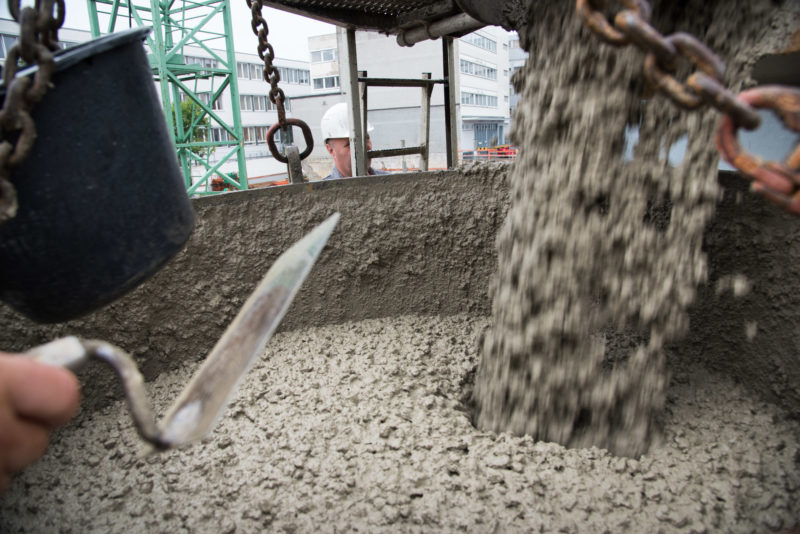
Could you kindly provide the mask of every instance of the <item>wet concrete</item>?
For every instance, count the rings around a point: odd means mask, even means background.
[[[797,444],[800,426],[774,405],[764,402],[723,374],[709,372],[693,358],[670,358],[671,381],[667,402],[664,441],[639,460],[616,457],[602,449],[567,449],[558,444],[476,430],[460,404],[464,380],[478,362],[478,340],[489,319],[460,314],[448,317],[404,316],[279,332],[242,386],[227,414],[208,441],[184,450],[144,456],[122,402],[114,401],[96,412],[86,411],[57,437],[46,457],[17,479],[0,504],[0,527],[3,532],[123,533],[128,532],[531,532],[772,532],[793,526],[800,515],[800,449]],[[162,413],[193,370],[189,364],[160,376],[149,386],[158,411]]]
[[[187,359],[197,361],[205,356],[277,256],[335,210],[341,213],[341,221],[280,327],[286,329],[411,313],[448,315],[462,312],[489,315],[488,282],[496,267],[495,233],[508,208],[505,165],[471,166],[460,172],[452,171],[349,179],[226,194],[193,200],[198,223],[185,249],[150,280],[119,301],[84,318],[57,325],[35,325],[0,303],[0,347],[7,351],[20,350],[66,334],[105,339],[131,352],[149,379]]]
[[[267,266],[276,255],[334,208],[344,214],[341,226],[277,337],[272,341],[209,441],[193,448],[145,457],[118,393],[115,379],[97,364],[82,375],[86,397],[79,419],[57,434],[47,456],[20,476],[0,502],[0,532],[119,532],[390,531],[559,531],[767,532],[790,528],[799,518],[798,348],[792,336],[800,311],[793,288],[800,286],[798,220],[746,192],[744,180],[724,174],[725,195],[705,237],[711,273],[692,311],[689,338],[668,349],[667,360],[672,377],[667,393],[663,440],[638,461],[616,457],[601,449],[567,449],[555,444],[474,429],[460,402],[478,358],[477,343],[489,320],[487,282],[495,267],[494,238],[508,203],[508,190],[502,167],[475,167],[463,172],[335,183],[311,190],[293,189],[239,193],[195,202],[200,224],[186,250],[151,281],[107,310],[65,325],[36,326],[3,309],[3,347],[21,348],[66,332],[109,339],[132,351],[148,371],[148,384],[158,412],[163,413]],[[735,300],[718,281],[737,273],[748,279],[751,291]]]

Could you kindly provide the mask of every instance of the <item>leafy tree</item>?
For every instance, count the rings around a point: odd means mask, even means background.
[[[203,109],[190,99],[180,102],[183,129],[184,133],[188,131],[193,122],[197,121],[188,139],[195,142],[205,140],[208,131],[209,117],[206,115],[197,120],[204,113]],[[190,149],[194,154],[204,156],[209,147],[195,147]],[[177,127],[175,133],[177,139]],[[213,152],[213,147],[210,151]]]

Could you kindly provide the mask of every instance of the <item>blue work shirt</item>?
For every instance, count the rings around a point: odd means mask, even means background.
[[[326,176],[323,180],[327,180],[340,179],[345,177],[341,173],[335,165],[330,174]],[[390,174],[390,172],[381,170],[376,170],[371,167],[367,170],[369,175],[383,175]]]

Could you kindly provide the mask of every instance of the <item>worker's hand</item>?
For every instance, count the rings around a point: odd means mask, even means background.
[[[6,490],[13,474],[33,463],[45,452],[51,430],[66,423],[73,417],[79,406],[79,383],[72,373],[62,368],[43,364],[22,357],[0,352],[0,494]]]

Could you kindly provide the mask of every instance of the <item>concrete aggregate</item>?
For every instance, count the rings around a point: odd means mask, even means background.
[[[663,441],[638,460],[615,456],[600,448],[572,449],[522,436],[476,430],[462,402],[478,360],[478,345],[489,318],[462,314],[449,317],[409,316],[370,320],[278,333],[247,378],[217,429],[202,443],[186,449],[148,455],[133,429],[123,402],[114,400],[98,411],[84,411],[74,423],[59,433],[46,457],[18,478],[0,504],[0,531],[12,533],[247,532],[588,532],[774,532],[794,526],[800,516],[800,425],[774,404],[764,402],[723,374],[711,372],[689,358],[670,358],[671,379],[665,404]],[[162,414],[194,371],[188,363],[148,384],[157,409]]]

